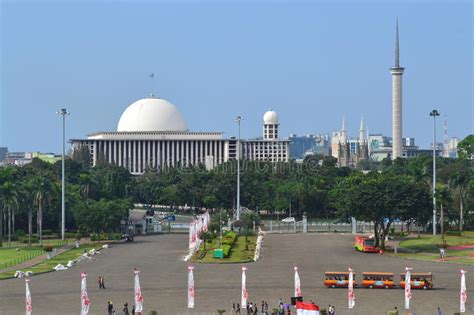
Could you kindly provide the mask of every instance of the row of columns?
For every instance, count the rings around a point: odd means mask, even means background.
[[[96,140],[93,145],[93,165],[95,165],[100,154],[103,154],[108,162],[127,168],[133,174],[142,174],[147,168],[158,169],[163,169],[164,167],[185,166],[195,165],[200,163],[204,164],[206,156],[212,156],[214,165],[224,162],[224,141],[214,140]]]

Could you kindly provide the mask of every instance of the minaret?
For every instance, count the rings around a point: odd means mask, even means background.
[[[361,116],[361,119],[359,133],[359,143],[360,145],[364,145],[365,143],[365,134],[364,127],[363,116]]]
[[[402,77],[404,72],[404,68],[400,67],[399,58],[399,41],[398,22],[397,18],[396,31],[395,56],[395,62],[394,66],[390,69],[392,76],[392,142],[392,160],[402,156],[402,130],[403,132],[402,123]]]

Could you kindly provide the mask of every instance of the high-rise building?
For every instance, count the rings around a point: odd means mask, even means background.
[[[392,160],[402,156],[402,140],[403,132],[402,99],[402,77],[404,72],[404,68],[400,66],[399,57],[399,39],[398,20],[397,18],[396,31],[395,54],[395,65],[391,68],[392,82],[392,137],[393,141],[392,146]]]
[[[305,158],[305,156],[319,154],[317,155],[329,156],[331,151],[329,139],[330,138],[328,134],[310,134],[303,136],[299,136],[295,134],[291,134],[289,138],[290,144],[290,154],[291,158],[296,160],[300,160]]]

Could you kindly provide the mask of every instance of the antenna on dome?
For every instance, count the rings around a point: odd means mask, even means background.
[[[154,92],[153,94],[154,82],[154,73],[152,73],[150,74],[151,84],[151,90],[150,97],[153,98],[155,97]]]

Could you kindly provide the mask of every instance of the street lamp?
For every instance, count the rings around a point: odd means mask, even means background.
[[[436,117],[441,115],[439,113],[436,109],[434,109],[430,112],[430,116],[433,117],[433,183],[432,187],[433,201],[433,236],[437,235],[436,234],[436,195],[435,197],[436,189],[436,137]]]
[[[240,116],[236,116],[235,122],[237,122],[238,126],[238,131],[237,152],[237,159],[236,157],[237,163],[237,211],[236,218],[238,222],[240,219],[240,128],[241,122],[244,118]]]
[[[69,115],[70,113],[67,109],[63,108],[56,112],[57,114],[62,116],[63,123],[62,126],[62,196],[61,225],[61,236],[62,240],[65,240],[65,119],[66,115]]]

